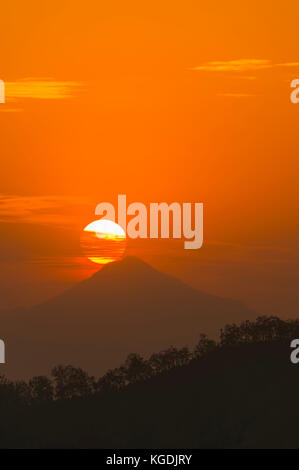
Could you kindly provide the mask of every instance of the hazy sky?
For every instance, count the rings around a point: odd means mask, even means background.
[[[1,59],[0,78],[6,83],[6,104],[0,104],[1,171],[0,176],[0,293],[3,307],[36,303],[97,270],[80,256],[79,239],[82,228],[94,219],[95,205],[102,201],[116,202],[117,194],[127,194],[128,202],[204,202],[204,247],[196,252],[184,251],[181,243],[171,242],[130,242],[128,250],[148,260],[156,267],[177,275],[191,284],[209,292],[243,299],[261,310],[288,316],[298,314],[299,301],[296,292],[298,284],[298,140],[299,106],[290,103],[290,81],[299,77],[298,36],[298,2],[248,1],[183,2],[97,1],[10,1],[1,6],[0,55]]]

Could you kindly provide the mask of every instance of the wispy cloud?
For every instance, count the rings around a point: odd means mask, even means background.
[[[240,60],[218,61],[212,61],[204,63],[198,66],[192,68],[192,70],[205,71],[230,71],[228,72],[235,71],[239,71],[244,72],[252,70],[257,70],[271,67],[271,63],[269,60],[255,59],[238,59]]]
[[[11,81],[5,82],[5,95],[6,99],[44,99],[48,100],[59,99],[65,99],[73,97],[81,83],[73,82],[66,82],[47,79],[48,80],[36,79],[23,79],[18,81]]]
[[[18,113],[23,111],[23,109],[21,108],[8,108],[0,107],[0,112],[9,113]]]
[[[276,67],[299,67],[299,62],[288,62],[275,64],[271,60],[265,59],[236,59],[238,60],[216,61],[212,61],[206,62],[198,66],[193,67],[190,69],[196,71],[219,72],[246,72],[260,70],[268,69]]]
[[[28,223],[44,225],[53,224],[57,226],[67,226],[77,222],[78,214],[82,208],[88,206],[88,201],[83,198],[77,198],[58,196],[29,196],[7,195],[0,195],[0,223]]]
[[[276,67],[299,67],[299,62],[287,62],[285,63],[275,64]]]

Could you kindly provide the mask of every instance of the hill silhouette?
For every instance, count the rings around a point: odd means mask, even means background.
[[[4,372],[11,377],[26,377],[40,373],[53,367],[58,362],[71,363],[95,373],[117,365],[133,350],[143,354],[148,354],[155,350],[159,350],[175,343],[178,347],[194,344],[202,331],[213,336],[224,322],[232,322],[255,317],[256,313],[247,308],[242,302],[210,295],[194,289],[173,277],[158,271],[146,263],[135,257],[127,257],[121,261],[107,265],[88,279],[48,301],[29,309],[17,310],[1,315],[1,334],[8,346],[7,357],[8,363],[4,367]]]
[[[299,336],[299,320],[283,321],[275,317],[260,317],[254,322],[245,321],[240,326],[228,325],[221,330],[220,339],[217,343],[202,335],[194,350],[172,348],[153,355],[147,360],[135,354],[130,354],[123,365],[108,372],[98,380],[79,369],[68,366],[56,366],[52,372],[52,380],[46,377],[34,377],[27,383],[19,381],[13,383],[0,376],[1,439],[0,448],[109,448],[113,449],[152,448],[187,449],[200,448],[299,448],[297,428],[297,400],[299,389],[298,367],[290,362],[290,339]],[[126,380],[121,383],[115,380],[121,376]]]

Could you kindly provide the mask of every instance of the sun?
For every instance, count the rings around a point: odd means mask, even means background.
[[[89,260],[95,263],[102,265],[121,260],[122,259],[126,245],[126,236],[125,232],[121,226],[110,220],[105,219],[101,219],[92,222],[86,226],[83,230],[80,241],[82,250]]]

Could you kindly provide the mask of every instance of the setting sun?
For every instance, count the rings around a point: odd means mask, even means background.
[[[101,219],[92,222],[84,228],[83,233],[81,236],[81,246],[82,250],[89,260],[95,263],[102,264],[107,264],[122,259],[126,244],[126,235],[123,229],[117,224],[109,220]]]

